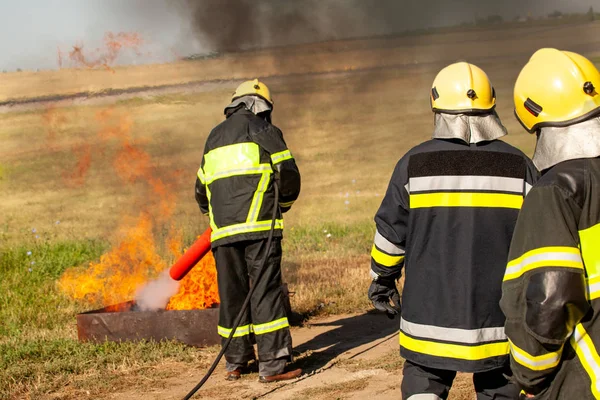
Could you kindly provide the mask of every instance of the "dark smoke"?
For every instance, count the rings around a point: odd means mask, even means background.
[[[224,52],[355,37],[394,34],[433,27],[457,25],[463,23],[473,23],[491,16],[499,16],[506,20],[511,20],[517,17],[544,16],[555,10],[584,12],[590,6],[584,1],[565,2],[561,0],[422,0],[418,1],[400,0],[188,0],[182,11],[189,20],[197,38],[207,50]]]

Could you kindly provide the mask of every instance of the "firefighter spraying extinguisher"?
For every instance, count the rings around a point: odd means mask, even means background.
[[[220,304],[218,332],[223,338],[223,345],[229,344],[225,351],[227,380],[238,380],[250,361],[255,359],[253,344],[258,344],[259,381],[269,382],[295,378],[301,374],[301,370],[285,372],[286,363],[292,358],[292,345],[282,286],[280,265],[283,224],[282,214],[289,210],[300,193],[300,175],[294,159],[283,138],[282,132],[270,122],[274,103],[267,85],[255,79],[241,84],[234,93],[231,103],[224,109],[226,119],[212,130],[207,140],[201,165],[198,171],[195,189],[197,201],[202,212],[209,216],[211,231],[210,241],[217,267]],[[234,321],[241,310],[252,285],[250,304],[236,329]]]

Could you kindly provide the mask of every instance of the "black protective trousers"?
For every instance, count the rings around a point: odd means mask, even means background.
[[[404,366],[401,386],[402,396],[402,400],[446,400],[456,375],[456,371],[436,369],[419,365],[406,360]],[[515,400],[519,399],[519,392],[518,387],[508,381],[505,375],[511,376],[510,367],[483,372],[473,374],[473,381],[475,388],[477,400]]]
[[[282,373],[287,361],[291,361],[292,343],[282,292],[281,263],[282,254],[280,238],[274,238],[261,280],[256,281],[260,265],[266,253],[267,239],[244,241],[219,246],[213,249],[217,270],[220,301],[219,322],[219,333],[224,344],[233,326],[235,320],[252,285],[257,285],[250,302],[250,306],[242,320],[225,354],[228,371],[244,365],[255,358],[253,343],[257,344],[260,376],[274,375]]]

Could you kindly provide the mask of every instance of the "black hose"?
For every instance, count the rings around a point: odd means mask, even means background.
[[[251,287],[245,299],[241,309],[236,318],[230,334],[218,355],[205,375],[202,379],[184,398],[184,400],[189,400],[206,382],[213,373],[228,347],[231,342],[235,332],[239,325],[249,305],[251,297],[255,289],[263,274],[265,265],[269,257],[270,253],[279,204],[279,191],[276,181],[274,181],[274,188],[275,194],[271,225],[267,241],[265,254],[259,268],[258,274],[254,283]]]

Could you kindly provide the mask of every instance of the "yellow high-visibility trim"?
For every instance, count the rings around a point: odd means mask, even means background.
[[[255,143],[248,142],[246,143],[240,143],[219,147],[210,151],[204,155],[204,173],[209,176],[224,170],[242,168],[258,167],[260,164],[260,155],[259,146]]]
[[[211,242],[227,237],[239,234],[254,232],[266,231],[270,229],[272,223],[271,219],[266,221],[261,221],[249,223],[245,223],[237,224],[217,229],[213,229],[211,236]],[[280,219],[275,221],[275,229],[283,229],[283,220]]]
[[[218,229],[217,228],[216,224],[214,221],[214,216],[212,208],[212,204],[211,200],[212,196],[209,185],[204,186],[206,187],[207,196],[209,203],[209,224],[213,232]]]
[[[596,399],[600,399],[600,378],[599,374],[600,368],[600,356],[599,356],[595,346],[582,324],[578,324],[575,329],[571,338],[570,343],[575,350],[579,360],[586,371],[591,381],[591,391]]]
[[[532,250],[509,262],[505,272],[504,281],[515,279],[534,269],[546,267],[564,267],[584,270],[579,249],[575,247],[557,246],[550,247],[544,247]]]
[[[290,201],[288,202],[281,202],[279,203],[280,207],[287,208],[287,207],[291,207],[294,203],[296,201]]]
[[[515,345],[512,341],[509,341],[510,345],[510,348],[513,360],[527,368],[534,371],[541,371],[551,369],[557,366],[560,362],[562,354],[562,348],[556,352],[552,352],[538,356],[531,355],[524,350]]]
[[[585,268],[589,276],[593,276],[600,275],[600,224],[597,224],[589,228],[579,231],[579,236],[580,240],[582,257],[584,261]]]
[[[404,259],[405,255],[393,256],[389,255],[381,251],[373,244],[371,253],[371,257],[379,264],[386,267],[393,267],[398,265],[402,263]]]
[[[254,324],[253,329],[256,335],[266,334],[272,332],[289,327],[289,323],[287,317],[284,317],[267,323],[261,324]]]
[[[587,292],[588,296],[588,300],[592,300],[600,298],[600,275],[597,276],[591,277],[590,277],[586,279]]]
[[[200,181],[204,186],[205,183],[205,177],[202,169],[201,166],[198,170],[197,175]]]
[[[275,165],[281,162],[291,159],[293,159],[293,157],[290,151],[288,150],[284,150],[284,151],[272,154],[271,157],[272,164]]]
[[[262,164],[257,167],[253,167],[240,169],[234,169],[224,170],[217,173],[209,176],[205,176],[205,180],[206,184],[210,184],[217,180],[236,176],[247,175],[255,175],[267,173],[272,173],[272,167],[268,164]]]
[[[410,209],[420,208],[443,207],[478,207],[505,208],[520,209],[523,202],[523,196],[514,194],[492,193],[474,193],[438,192],[440,193],[410,194]]]
[[[218,179],[241,175],[256,174],[260,174],[272,171],[271,164],[260,164],[260,153],[259,146],[255,143],[238,143],[233,145],[223,146],[210,151],[204,155],[204,166],[203,170],[205,183],[209,184]]]
[[[418,353],[433,356],[475,361],[498,356],[504,356],[509,354],[509,345],[508,341],[471,346],[443,343],[414,339],[401,332],[399,337],[400,346],[408,350]]]
[[[264,173],[262,175],[257,188],[253,197],[253,198],[246,222],[248,223],[255,222],[258,220],[260,210],[262,206],[264,194],[268,186],[270,179],[271,173]]]
[[[241,337],[249,335],[252,331],[252,327],[249,323],[248,325],[240,326],[237,328],[233,336],[234,337]],[[217,327],[218,333],[219,335],[225,338],[228,338],[231,333],[232,329],[221,327],[223,326],[219,326]]]

